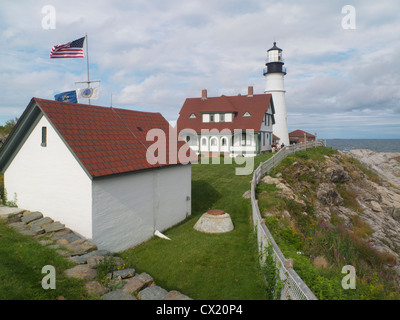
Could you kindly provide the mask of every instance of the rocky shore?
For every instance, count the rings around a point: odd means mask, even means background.
[[[400,153],[377,153],[371,150],[365,149],[357,149],[353,150],[350,150],[348,154],[358,160],[364,165],[368,167],[378,173],[383,179],[397,187],[400,188]]]
[[[351,232],[359,234],[373,248],[387,257],[387,267],[395,271],[398,276],[398,281],[400,285],[400,153],[376,153],[370,150],[353,150],[347,154],[338,152],[330,156],[324,156],[324,161],[296,161],[282,173],[278,173],[275,178],[267,176],[261,181],[267,184],[275,184],[280,191],[280,196],[293,201],[306,210],[305,201],[313,204],[317,217],[325,221],[330,221],[334,217],[339,218]],[[265,213],[292,219],[288,211],[283,212]]]

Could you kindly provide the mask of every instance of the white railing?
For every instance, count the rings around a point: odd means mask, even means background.
[[[257,238],[259,250],[260,253],[264,253],[266,247],[272,245],[273,249],[275,263],[279,271],[280,280],[282,280],[284,284],[281,293],[280,300],[318,300],[315,296],[294,270],[291,259],[286,259],[273,238],[265,223],[265,221],[262,217],[258,206],[258,202],[255,195],[256,191],[256,187],[262,177],[280,163],[285,158],[292,153],[314,147],[325,145],[320,141],[312,141],[307,143],[296,144],[285,147],[280,150],[272,157],[266,161],[260,164],[253,174],[253,178],[251,182],[251,198],[253,222],[257,233]]]

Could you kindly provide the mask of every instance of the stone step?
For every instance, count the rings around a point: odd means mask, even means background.
[[[40,212],[32,212],[28,214],[21,217],[21,221],[27,223],[43,218],[43,214]]]

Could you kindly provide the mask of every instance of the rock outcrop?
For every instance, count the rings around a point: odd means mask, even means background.
[[[325,221],[331,221],[333,216],[338,217],[346,227],[353,232],[360,226],[355,223],[363,224],[365,230],[363,237],[371,246],[379,252],[384,253],[393,258],[389,259],[388,267],[393,268],[399,276],[400,281],[400,154],[390,153],[378,154],[369,150],[353,150],[347,155],[340,152],[325,157],[324,161],[296,161],[276,179],[268,176],[263,178],[262,182],[269,184],[275,184],[277,188],[283,191],[279,194],[284,198],[295,200],[298,204],[299,200],[312,203],[317,217]],[[380,179],[373,179],[369,172],[356,164],[352,156],[379,175]],[[290,218],[288,214],[282,215]]]
[[[358,160],[364,165],[377,172],[383,179],[399,188],[400,188],[400,153],[377,153],[371,150],[365,149],[356,149],[354,150],[350,150],[348,154]]]

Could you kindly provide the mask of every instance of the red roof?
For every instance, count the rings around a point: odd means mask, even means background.
[[[259,133],[265,113],[269,110],[270,102],[273,106],[271,94],[260,94],[249,97],[246,95],[233,96],[207,97],[206,99],[200,98],[187,98],[181,110],[176,126],[179,132],[185,129],[190,129],[195,130],[198,134],[203,129],[216,129],[220,131],[224,129],[228,129],[233,132],[235,129],[252,130]],[[202,113],[222,113],[233,112],[235,116],[232,122],[218,122],[202,123]],[[252,116],[246,117],[242,117],[247,112]],[[193,113],[197,118],[189,118]],[[274,114],[274,109],[271,113]]]
[[[306,137],[309,137],[314,138],[315,136],[309,133],[299,129],[296,130],[289,133],[289,137],[299,137],[304,138],[304,134],[306,134]]]
[[[54,126],[76,157],[92,177],[97,177],[140,170],[181,163],[178,159],[169,159],[168,154],[169,129],[172,128],[160,113],[141,112],[123,109],[63,102],[33,98]],[[155,128],[161,129],[165,134],[167,143],[166,150],[167,156],[165,164],[150,164],[146,158],[147,149],[156,141],[146,141],[146,135],[148,131]],[[178,141],[176,148],[170,151],[176,157],[177,151],[185,142]],[[191,151],[191,160],[194,161],[198,157]]]

